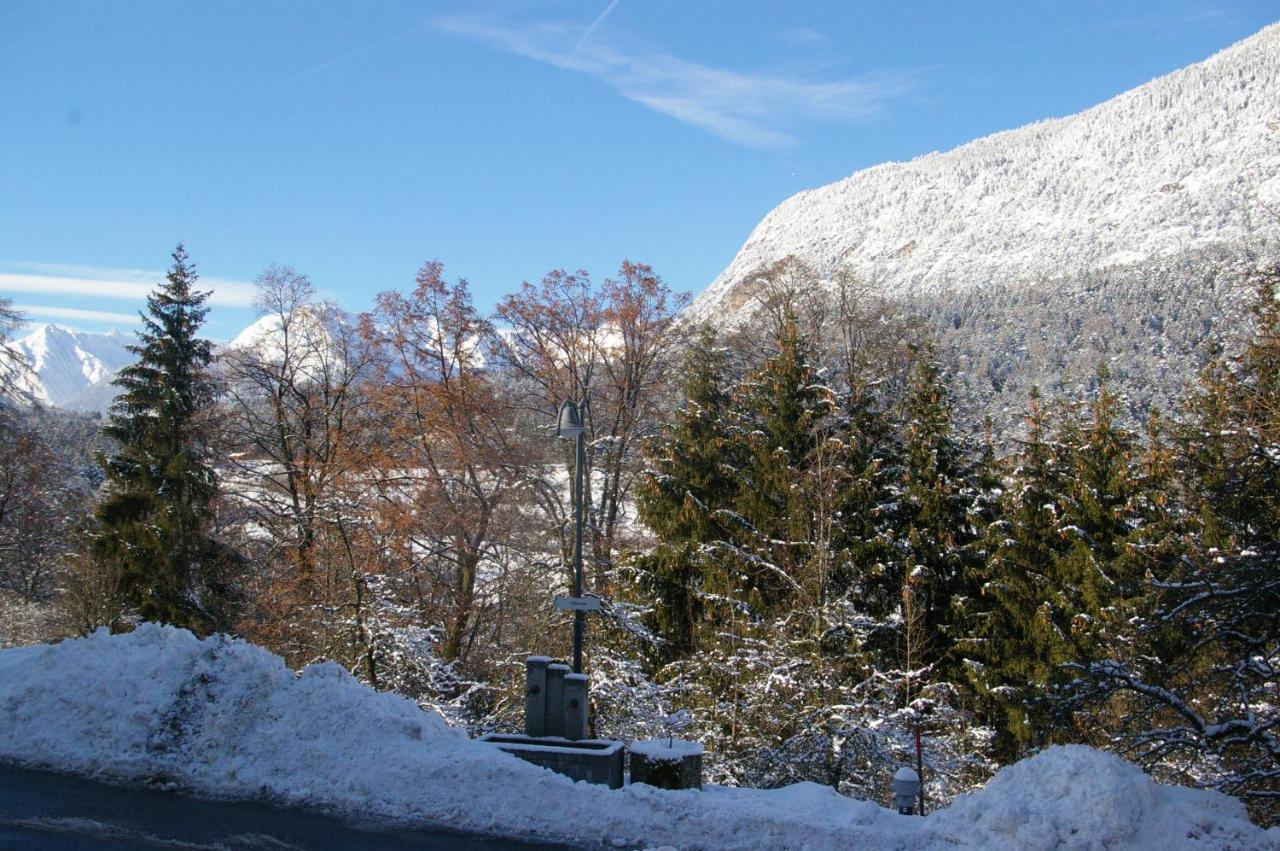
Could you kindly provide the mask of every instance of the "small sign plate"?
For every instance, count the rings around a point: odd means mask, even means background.
[[[599,611],[601,607],[599,599],[594,597],[576,597],[556,596],[554,599],[554,607],[558,609],[576,611]]]

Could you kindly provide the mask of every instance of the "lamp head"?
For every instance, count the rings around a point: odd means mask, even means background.
[[[582,420],[581,412],[579,407],[573,400],[567,400],[560,405],[556,434],[559,439],[573,440],[584,433],[585,429]]]

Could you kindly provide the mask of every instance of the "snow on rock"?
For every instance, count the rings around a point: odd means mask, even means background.
[[[771,791],[708,787],[702,791],[670,791],[639,785],[616,791],[572,781],[467,738],[409,700],[367,689],[334,663],[311,666],[296,676],[271,652],[219,635],[202,641],[176,628],[144,624],[138,631],[0,651],[0,760],[221,797],[262,799],[408,826],[434,824],[505,835],[559,839],[591,846],[702,848],[904,849],[909,848],[1280,848],[1280,836],[1249,825],[1239,804],[1221,795],[1157,785],[1130,764],[1087,748],[1058,748],[1004,770],[985,789],[926,819],[901,816],[872,802],[847,799],[829,788],[807,782]]]

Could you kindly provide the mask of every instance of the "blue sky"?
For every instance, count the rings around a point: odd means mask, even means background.
[[[1069,114],[1212,54],[1280,18],[1276,0],[1253,2],[823,2],[628,0],[594,2],[245,2],[5,0],[0,6],[0,292],[37,320],[94,330],[127,326],[181,239],[214,293],[208,336],[227,340],[252,319],[250,281],[270,263],[291,264],[349,311],[367,310],[377,291],[408,288],[423,261],[440,259],[450,277],[467,277],[482,307],[553,268],[584,269],[603,280],[625,259],[650,263],[674,288],[697,293],[726,265],[762,216],[787,196],[883,161],[905,159],[1038,119]]]

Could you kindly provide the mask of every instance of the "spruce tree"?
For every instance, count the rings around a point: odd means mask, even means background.
[[[921,620],[931,650],[925,655],[935,660],[943,658],[955,637],[951,627],[956,618],[955,601],[973,593],[978,567],[972,563],[974,534],[969,517],[972,500],[969,466],[962,448],[952,435],[951,406],[933,344],[927,341],[921,348],[904,403],[904,420],[901,534],[906,542],[904,577],[921,608]]]
[[[1136,436],[1118,424],[1119,400],[1111,391],[1109,369],[1102,363],[1097,371],[1097,390],[1086,426],[1069,417],[1065,422],[1060,442],[1066,452],[1062,466],[1065,475],[1062,504],[1062,529],[1068,549],[1055,566],[1055,577],[1065,598],[1058,622],[1070,649],[1065,651],[1074,661],[1089,661],[1107,653],[1101,632],[1103,619],[1113,618],[1115,607],[1142,594],[1142,576],[1129,576],[1130,560],[1122,558],[1128,537],[1143,524],[1138,514],[1138,489],[1133,464]]]
[[[698,649],[698,628],[704,616],[704,598],[709,586],[718,590],[724,583],[711,552],[714,542],[728,537],[723,512],[730,507],[738,489],[736,471],[741,462],[741,443],[733,432],[728,384],[728,357],[710,327],[705,327],[686,355],[683,384],[684,404],[667,427],[645,447],[646,469],[638,481],[636,497],[640,519],[659,536],[661,542],[653,551],[635,559],[643,589],[653,602],[651,624],[666,642],[659,657],[665,662],[682,657]]]
[[[833,392],[813,364],[812,342],[800,331],[796,315],[789,308],[784,311],[776,336],[774,353],[744,382],[739,399],[748,456],[739,477],[733,555],[744,580],[742,589],[749,604],[762,611],[772,610],[789,601],[806,581],[813,549],[811,543],[813,495],[804,487],[819,448],[825,444],[827,420],[835,413]]]
[[[202,599],[203,575],[210,574],[221,556],[209,533],[215,488],[214,474],[205,457],[202,421],[214,399],[207,368],[211,359],[210,343],[196,335],[206,315],[207,293],[195,291],[196,273],[181,243],[172,254],[173,264],[164,281],[148,298],[137,343],[128,348],[138,359],[120,372],[114,383],[120,389],[103,432],[117,443],[114,453],[101,459],[106,475],[106,492],[98,510],[99,532],[92,547],[95,558],[121,575],[123,599],[144,619],[195,627],[208,626],[209,608]]]
[[[1280,396],[1280,266],[1260,273],[1255,278],[1256,293],[1252,309],[1255,321],[1255,335],[1241,354],[1229,360],[1217,356],[1203,376],[1201,394],[1193,403],[1192,433],[1187,441],[1186,468],[1203,499],[1201,513],[1218,549],[1275,541],[1280,531]]]
[[[1064,549],[1060,533],[1060,502],[1063,486],[1054,448],[1048,439],[1046,419],[1036,386],[1031,391],[1026,437],[1019,452],[1009,489],[1004,493],[999,518],[986,529],[986,549],[989,554],[979,601],[982,611],[975,621],[975,636],[961,645],[971,664],[969,669],[972,681],[995,717],[997,731],[996,750],[1001,761],[1014,761],[1035,737],[1036,720],[1043,714],[1038,686],[1058,657],[1061,592],[1055,570]]]
[[[832,596],[848,595],[857,602],[858,609],[876,618],[887,618],[896,607],[902,585],[894,531],[898,479],[901,473],[901,454],[892,423],[874,391],[869,368],[855,353],[849,353],[845,364],[847,386],[839,401],[846,435],[842,463],[847,472],[837,505],[838,524],[846,551],[833,576]]]
[[[1136,756],[1156,777],[1190,778],[1199,785],[1236,795],[1249,803],[1254,819],[1265,825],[1280,822],[1280,808],[1276,807],[1280,766],[1274,733],[1280,726],[1275,697],[1280,650],[1280,416],[1280,305],[1276,299],[1280,268],[1258,274],[1255,335],[1238,357],[1226,358],[1217,350],[1202,377],[1202,391],[1192,400],[1175,465],[1168,449],[1158,446],[1139,466],[1138,488],[1142,525],[1126,538],[1127,553],[1117,561],[1134,563],[1119,575],[1136,576],[1140,566],[1151,580],[1132,613],[1117,608],[1129,630],[1119,633],[1122,653],[1113,645],[1105,657],[1068,664],[1074,712],[1090,712],[1109,731],[1113,744]],[[1176,499],[1156,503],[1156,495],[1171,492]]]
[[[980,630],[978,677],[1002,719],[997,748],[1002,759],[1016,759],[1026,746],[1090,735],[1091,731],[1071,729],[1054,716],[1063,705],[1054,689],[1074,676],[1067,667],[1126,653],[1133,636],[1127,621],[1144,597],[1147,566],[1139,555],[1148,537],[1155,543],[1164,533],[1159,526],[1160,489],[1169,483],[1158,461],[1159,446],[1154,446],[1150,472],[1145,474],[1135,460],[1136,436],[1117,424],[1119,401],[1111,391],[1106,367],[1099,367],[1097,391],[1086,423],[1070,410],[1059,427],[1056,442],[1050,446],[1044,436],[1045,425],[1034,393],[1028,438],[1001,521],[991,527],[987,586],[989,607]]]

